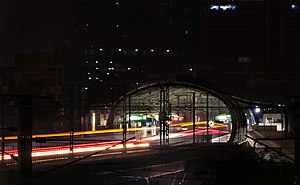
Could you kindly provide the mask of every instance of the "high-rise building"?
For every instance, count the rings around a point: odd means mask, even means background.
[[[71,46],[72,59],[69,58],[65,66],[72,73],[67,73],[69,83],[75,82],[84,96],[96,102],[100,101],[113,101],[113,95],[116,97],[129,89],[149,81],[173,78],[177,73],[192,76],[204,76],[226,88],[232,89],[239,85],[246,95],[252,90],[261,89],[260,93],[267,89],[271,89],[276,94],[292,95],[299,94],[299,84],[300,76],[298,71],[300,56],[297,52],[300,46],[298,41],[300,6],[299,1],[275,0],[193,0],[189,1],[179,0],[129,0],[100,1],[94,0],[79,0],[74,3],[74,28],[75,36]]]

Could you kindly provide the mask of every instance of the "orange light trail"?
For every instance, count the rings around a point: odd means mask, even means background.
[[[104,129],[106,130],[87,131],[82,131],[74,132],[74,136],[83,135],[101,134],[110,133],[116,133],[123,132],[123,129]],[[49,138],[52,137],[62,137],[69,136],[70,134],[70,132],[62,132],[64,133],[60,133],[42,134],[36,134],[32,136],[32,138],[43,137]],[[183,123],[172,123],[168,126],[173,127],[181,127],[192,126],[193,124],[193,122],[187,122]],[[146,129],[148,129],[150,130],[154,128],[127,128],[127,131],[130,132],[138,131],[142,131]],[[215,127],[214,125],[213,128],[218,128],[223,127],[227,126],[225,125],[227,124],[215,123]],[[16,140],[17,138],[17,136],[7,136],[6,135],[5,140]],[[205,121],[201,121],[203,122],[196,122],[195,125],[205,125],[208,123]],[[2,139],[3,138],[0,138],[0,142]]]

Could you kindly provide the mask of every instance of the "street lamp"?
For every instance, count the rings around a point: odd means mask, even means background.
[[[261,111],[262,110],[258,107],[255,108],[255,113],[260,113]]]

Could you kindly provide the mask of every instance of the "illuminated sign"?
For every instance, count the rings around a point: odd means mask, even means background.
[[[231,115],[217,115],[216,117],[215,115],[215,120],[218,121],[231,121]]]

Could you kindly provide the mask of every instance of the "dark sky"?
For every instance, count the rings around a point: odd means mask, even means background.
[[[0,0],[0,67],[5,66],[14,66],[14,54],[21,52],[29,52],[46,51],[50,49],[54,44],[66,42],[68,39],[70,24],[70,17],[69,0]],[[23,21],[23,32],[21,27]],[[23,40],[23,44],[21,44],[21,40]]]

